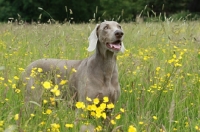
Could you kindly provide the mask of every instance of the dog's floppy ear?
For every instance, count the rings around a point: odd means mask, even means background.
[[[121,42],[121,50],[120,50],[123,54],[125,50],[126,50],[124,46],[123,42]]]
[[[98,41],[97,32],[99,25],[98,23],[95,28],[91,33],[88,39],[89,39],[89,47],[86,49],[91,52],[92,51],[96,49],[97,41]]]

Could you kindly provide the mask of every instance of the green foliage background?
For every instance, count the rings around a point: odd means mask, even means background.
[[[84,22],[88,22],[92,19],[96,21],[109,20],[115,20],[122,21],[120,20],[129,21],[134,21],[136,15],[140,14],[143,9],[143,15],[153,15],[153,11],[158,14],[161,13],[166,13],[168,16],[175,13],[182,11],[187,11],[189,10],[195,12],[200,12],[200,5],[198,0],[175,0],[177,1],[169,0],[55,0],[57,1],[49,0],[50,1],[42,0],[20,0],[22,1],[16,0],[0,0],[0,21],[7,22],[8,18],[12,18],[25,21],[27,22],[38,21],[40,14],[41,16],[41,21],[46,22],[52,18],[60,22],[68,21],[72,21],[77,23]],[[38,6],[44,9],[45,10],[38,10]]]

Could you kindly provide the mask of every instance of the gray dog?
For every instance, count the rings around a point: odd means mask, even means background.
[[[123,31],[121,27],[117,22],[113,21],[106,21],[97,25],[91,33],[89,37],[89,44],[88,51],[92,51],[96,49],[96,52],[91,56],[83,60],[73,60],[51,59],[40,59],[33,62],[26,68],[23,77],[23,83],[26,84],[25,97],[25,101],[27,105],[30,102],[36,102],[41,105],[42,101],[42,97],[44,93],[44,88],[41,87],[41,82],[45,81],[45,79],[51,80],[53,84],[57,84],[61,90],[61,86],[58,84],[63,80],[68,80],[68,86],[66,92],[63,96],[69,100],[73,98],[73,100],[78,101],[85,101],[87,96],[92,99],[98,97],[101,101],[105,96],[109,97],[110,102],[115,103],[120,95],[120,88],[118,80],[118,71],[116,63],[116,55],[119,51],[124,52],[125,49],[122,41],[124,35]],[[41,68],[42,72],[38,74],[33,76],[33,68]],[[77,72],[71,72],[73,67]]]

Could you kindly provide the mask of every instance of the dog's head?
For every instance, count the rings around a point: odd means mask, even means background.
[[[117,22],[113,21],[106,21],[99,24],[97,24],[95,28],[91,33],[89,37],[89,44],[88,51],[92,51],[97,48],[96,47],[99,40],[100,45],[101,43],[103,47],[104,48],[113,52],[120,52],[118,51],[124,52],[125,48],[122,41],[123,41],[124,32],[123,31],[122,27]]]

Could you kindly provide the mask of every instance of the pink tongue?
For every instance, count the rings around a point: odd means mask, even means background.
[[[110,44],[110,47],[115,49],[120,50],[121,46],[120,44]]]

